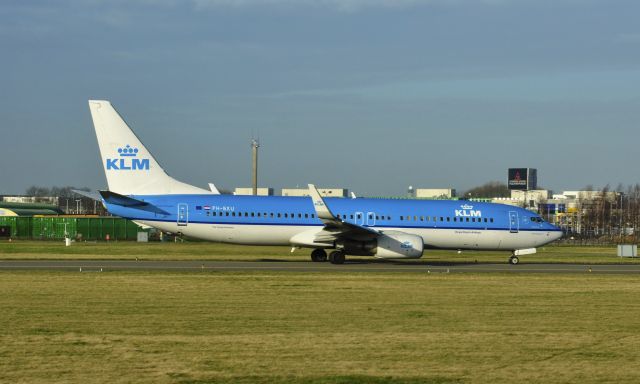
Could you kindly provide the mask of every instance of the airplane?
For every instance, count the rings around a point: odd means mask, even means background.
[[[251,245],[285,245],[300,248],[312,248],[311,260],[315,262],[329,261],[334,264],[344,264],[346,256],[371,256],[382,259],[416,259],[422,257],[425,249],[476,250],[510,251],[509,263],[518,264],[520,255],[534,254],[537,248],[560,238],[563,231],[529,210],[508,205],[467,201],[363,198],[330,198],[321,196],[314,184],[308,184],[310,197],[222,195],[212,183],[207,190],[177,180],[169,176],[110,103],[104,100],[90,100],[89,105],[109,190],[99,191],[103,205],[111,214],[130,219],[140,225],[183,236],[217,242]]]

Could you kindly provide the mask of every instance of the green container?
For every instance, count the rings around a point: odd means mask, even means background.
[[[106,240],[107,234],[110,240],[137,240],[137,232],[144,231],[130,220],[114,217],[72,217],[54,216],[32,217],[6,217],[0,216],[0,226],[9,226],[11,230],[11,237],[18,239],[51,240],[64,240],[66,233],[69,237],[85,240]]]
[[[0,226],[6,226],[10,227],[10,234],[12,238],[17,238],[17,217],[0,217]]]

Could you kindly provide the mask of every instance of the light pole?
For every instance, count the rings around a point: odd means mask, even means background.
[[[620,192],[620,196],[619,219],[619,224],[620,238],[622,244],[623,238],[623,194],[624,193]]]

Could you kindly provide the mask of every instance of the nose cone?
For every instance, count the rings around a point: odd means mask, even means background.
[[[549,242],[551,242],[560,239],[563,235],[563,234],[562,230],[558,227],[554,225],[550,224],[548,224],[549,236]]]

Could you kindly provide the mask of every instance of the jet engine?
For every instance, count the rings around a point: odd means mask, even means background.
[[[398,231],[388,231],[381,235],[376,239],[368,241],[362,241],[346,240],[339,244],[344,250],[346,254],[366,256],[372,256],[385,259],[402,258],[419,258],[422,256],[424,247],[422,238],[419,236]]]

